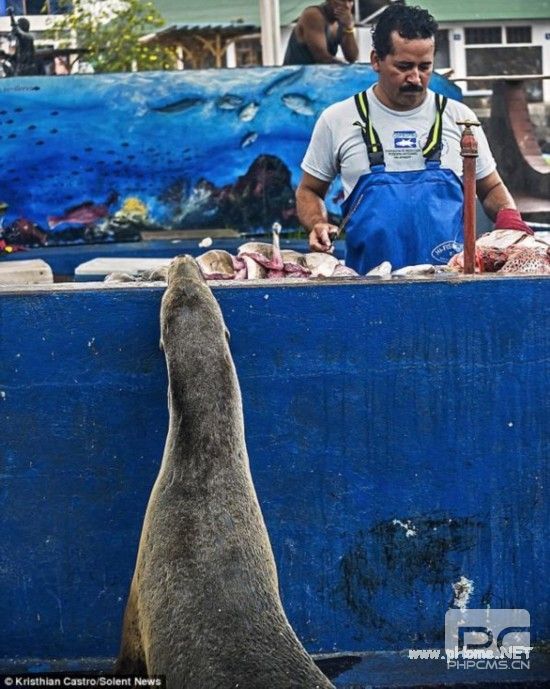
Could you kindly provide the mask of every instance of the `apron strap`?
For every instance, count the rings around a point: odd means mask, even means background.
[[[426,161],[431,161],[440,162],[442,143],[442,116],[447,103],[447,98],[436,93],[435,99],[436,107],[436,117],[428,136],[426,143],[422,150],[423,155]]]
[[[368,103],[366,91],[362,91],[354,96],[356,106],[362,121],[353,124],[360,126],[362,134],[367,150],[370,166],[371,168],[376,165],[384,165],[384,152],[379,137],[370,120],[368,108]]]
[[[360,126],[362,134],[367,150],[370,166],[371,168],[376,165],[385,165],[384,154],[380,139],[370,120],[368,105],[368,101],[366,91],[362,91],[354,96],[355,104],[362,121],[353,123]],[[428,136],[426,143],[422,150],[423,155],[427,162],[429,161],[440,162],[442,143],[442,116],[446,106],[448,98],[435,93],[436,113],[436,117]]]

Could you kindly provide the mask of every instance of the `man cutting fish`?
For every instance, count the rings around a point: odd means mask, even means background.
[[[331,182],[337,174],[341,175],[345,198],[342,207],[346,236],[346,264],[362,275],[386,260],[395,268],[422,263],[444,264],[463,247],[463,219],[462,160],[460,153],[461,128],[456,122],[476,119],[474,113],[464,104],[444,98],[427,88],[433,69],[437,23],[429,13],[421,8],[394,4],[384,10],[373,31],[372,67],[378,74],[378,82],[366,91],[326,108],[316,123],[302,166],[304,173],[296,193],[298,216],[309,233],[310,247],[315,251],[328,252],[340,229],[328,221],[324,198]],[[508,190],[499,175],[484,133],[479,128],[476,132],[479,154],[476,160],[476,192],[487,215],[495,221],[495,229],[515,229],[532,233],[522,219]]]

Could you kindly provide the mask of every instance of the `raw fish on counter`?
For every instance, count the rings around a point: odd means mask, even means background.
[[[509,274],[535,274],[539,275],[550,274],[550,245],[544,238],[515,230],[495,230],[482,236],[476,241],[476,272],[481,272]],[[449,261],[448,266],[458,272],[463,271],[464,265],[462,252],[457,254]]]

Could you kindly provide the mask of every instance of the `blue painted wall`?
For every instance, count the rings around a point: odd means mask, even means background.
[[[269,229],[275,220],[287,227],[297,227],[293,192],[301,176],[300,167],[316,118],[325,107],[370,86],[377,78],[370,65],[204,70],[176,72],[12,78],[0,80],[0,202],[8,204],[3,223],[6,228],[27,221],[47,233],[44,242],[118,241],[136,237],[139,229],[169,228],[226,227],[248,231]],[[451,97],[461,99],[461,90],[436,74],[431,87]],[[340,184],[333,186],[328,196],[329,210],[339,214]],[[137,218],[137,225],[128,222],[128,217]],[[88,213],[83,211],[83,204],[88,203]]]
[[[272,539],[286,611],[310,651],[352,651],[441,646],[445,611],[453,602],[452,584],[463,575],[475,583],[470,606],[519,607],[530,610],[535,639],[549,638],[547,546],[548,370],[550,282],[546,278],[492,278],[465,280],[317,285],[227,285],[215,289],[231,333],[231,344],[243,392],[247,439],[254,480]],[[115,654],[145,506],[161,457],[167,424],[165,366],[158,347],[161,288],[142,287],[72,287],[0,292],[0,423],[0,658],[105,658]]]

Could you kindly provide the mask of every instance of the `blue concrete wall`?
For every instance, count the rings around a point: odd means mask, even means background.
[[[231,333],[231,344],[243,392],[247,440],[254,479],[273,543],[285,608],[297,632],[311,652],[344,652],[442,645],[444,616],[453,599],[452,584],[463,575],[475,583],[470,606],[518,607],[530,610],[534,639],[548,638],[547,504],[548,412],[548,350],[550,283],[546,278],[491,278],[465,280],[317,285],[227,285],[215,289]],[[73,286],[0,292],[0,544],[0,658],[106,658],[115,654],[147,496],[158,468],[167,426],[164,358],[158,348],[161,288]]]

